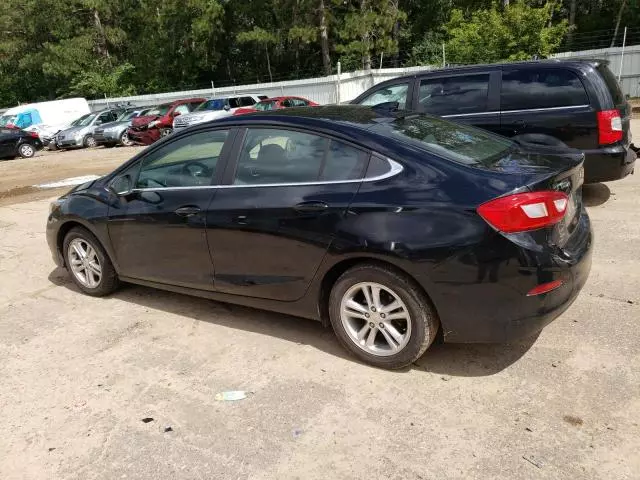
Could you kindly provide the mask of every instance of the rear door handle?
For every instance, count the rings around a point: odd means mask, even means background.
[[[175,210],[175,213],[180,216],[187,217],[189,217],[197,214],[201,212],[201,208],[194,206],[185,206],[179,208]]]
[[[327,203],[319,201],[310,201],[306,202],[302,202],[297,204],[293,207],[295,211],[302,213],[308,213],[321,212],[326,210],[330,207]]]
[[[512,122],[513,127],[522,128],[526,127],[526,122],[523,120],[519,120]]]

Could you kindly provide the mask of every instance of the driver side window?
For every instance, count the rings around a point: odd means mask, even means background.
[[[210,185],[216,171],[218,160],[228,134],[227,130],[199,132],[179,139],[163,146],[144,158],[135,187],[139,189],[202,186]]]

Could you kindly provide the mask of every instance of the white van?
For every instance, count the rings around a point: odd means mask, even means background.
[[[16,127],[22,129],[39,133],[44,129],[50,130],[55,129],[59,130],[81,116],[90,113],[90,109],[87,100],[83,98],[73,98],[61,100],[35,103],[22,105],[8,109],[0,118],[0,127]]]

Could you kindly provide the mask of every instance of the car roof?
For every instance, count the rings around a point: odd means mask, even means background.
[[[489,68],[498,68],[514,66],[532,67],[539,66],[561,66],[573,68],[582,68],[586,66],[593,67],[603,64],[609,64],[608,60],[593,58],[582,58],[578,59],[548,59],[508,62],[482,64],[464,65],[458,65],[442,68],[426,69],[423,71],[418,71],[381,82],[386,83],[397,81],[399,79],[405,79],[412,78],[418,75],[449,73],[456,73],[460,72],[481,70]]]

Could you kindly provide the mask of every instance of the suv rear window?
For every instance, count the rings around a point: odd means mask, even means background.
[[[582,83],[576,74],[568,70],[559,68],[537,68],[533,69],[518,69],[504,71],[502,76],[501,99],[501,111],[562,107],[566,106],[589,105],[589,99]]]
[[[369,130],[390,136],[414,145],[437,156],[465,165],[475,165],[483,167],[491,167],[507,153],[515,144],[509,140],[479,129],[430,116],[417,114],[398,118],[391,122],[378,124]]]
[[[625,98],[617,80],[615,76],[605,63],[602,63],[598,65],[597,69],[603,78],[612,97],[614,105],[618,105],[625,102]]]

